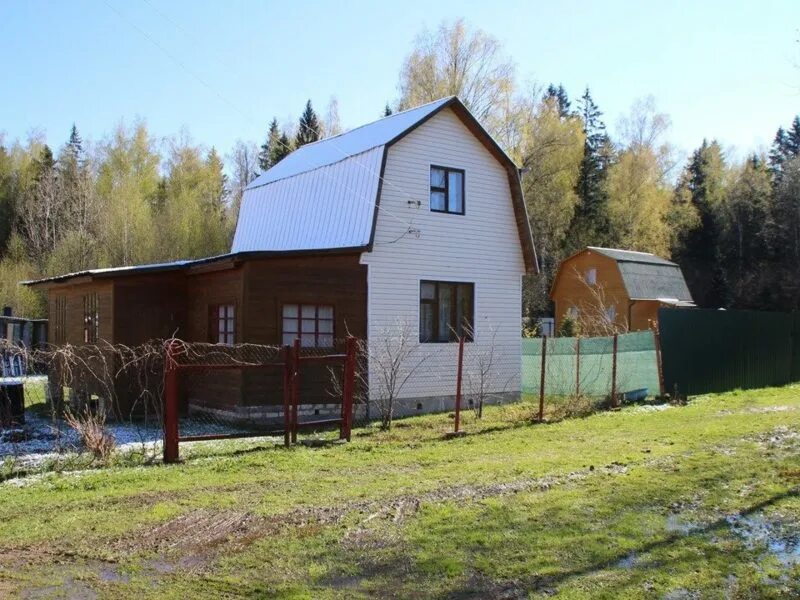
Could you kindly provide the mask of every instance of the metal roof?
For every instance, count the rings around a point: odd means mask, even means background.
[[[617,260],[617,264],[630,299],[652,300],[673,299],[680,302],[691,302],[692,298],[679,266],[668,261],[661,263]]]
[[[367,247],[371,240],[383,163],[387,146],[443,107],[458,100],[452,96],[386,117],[336,136],[302,146],[250,183],[244,192],[231,252],[252,251],[281,251]]]
[[[243,198],[232,247],[232,251],[320,249],[366,247],[370,241],[384,147],[380,146],[331,164],[317,168],[303,175],[277,180],[270,184],[247,189]]]
[[[587,249],[604,255],[615,260],[620,261],[634,262],[650,264],[665,265],[670,265],[677,266],[675,263],[657,256],[651,253],[600,247],[588,246]]]
[[[247,189],[252,189],[338,162],[371,149],[387,144],[455,98],[446,97],[424,105],[388,116],[338,135],[302,146],[291,153],[248,185]]]

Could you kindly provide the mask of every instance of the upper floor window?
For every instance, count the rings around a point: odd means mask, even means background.
[[[432,166],[430,172],[430,210],[436,212],[444,212],[458,214],[464,214],[464,170]]]
[[[474,283],[461,283],[434,281],[420,281],[420,324],[419,328],[420,342],[447,342],[456,341],[460,336],[465,336],[467,340],[472,341],[473,327]]]
[[[83,305],[84,343],[97,343],[99,336],[99,320],[98,297],[97,293],[94,293],[83,296]]]
[[[209,314],[210,319],[209,326],[209,334],[210,342],[213,343],[233,345],[235,342],[235,306],[232,304],[218,304],[210,307]]]
[[[333,306],[327,305],[299,304],[285,304],[282,310],[282,345],[292,345],[295,339],[300,338],[301,347],[334,348],[334,311]]]
[[[596,285],[597,281],[597,268],[589,268],[586,272],[585,280],[587,284],[592,285]]]

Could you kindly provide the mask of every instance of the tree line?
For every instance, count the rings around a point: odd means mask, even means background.
[[[24,142],[5,143],[0,136],[0,302],[13,308],[15,314],[42,316],[46,313],[42,295],[18,285],[18,281],[91,269],[218,255],[229,251],[243,190],[254,178],[300,146],[340,131],[337,102],[332,98],[325,120],[315,113],[310,99],[295,126],[280,128],[274,118],[260,147],[239,140],[226,159],[214,148],[194,143],[185,132],[161,142],[155,138],[141,120],[129,127],[121,124],[104,141],[92,146],[86,144],[74,124],[67,141],[55,152],[36,134]]]
[[[514,63],[494,37],[459,20],[419,34],[403,64],[398,77],[399,98],[376,113],[383,116],[449,95],[457,95],[518,164],[542,274],[528,279],[524,287],[525,315],[530,319],[551,313],[548,291],[559,262],[588,244],[651,252],[678,261],[699,306],[794,310],[798,308],[800,249],[800,116],[778,128],[770,152],[754,152],[741,161],[728,156],[716,140],[705,140],[682,165],[667,138],[670,120],[649,97],[635,102],[610,135],[601,109],[588,88],[572,99],[563,85],[522,84],[517,77]],[[0,140],[0,295],[18,314],[43,315],[43,298],[16,283],[21,280],[87,269],[208,256],[228,252],[243,191],[252,180],[298,147],[342,132],[336,98],[332,97],[322,117],[308,100],[298,120],[281,125],[275,117],[266,126],[261,143],[239,140],[224,158],[216,149],[194,143],[186,132],[159,142],[141,120],[128,127],[121,125],[98,144],[85,144],[75,126],[65,144],[55,153],[36,135],[25,142]]]

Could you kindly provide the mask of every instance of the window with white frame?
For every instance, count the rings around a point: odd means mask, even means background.
[[[464,186],[464,170],[435,166],[431,166],[430,173],[430,210],[434,212],[442,212],[463,215],[465,211]]]
[[[585,279],[586,283],[590,285],[596,285],[597,281],[597,268],[589,268],[586,272]]]
[[[568,308],[567,312],[567,316],[572,319],[576,319],[579,315],[579,311],[577,307],[572,306]]]
[[[616,306],[613,305],[606,308],[605,315],[608,321],[608,322],[612,323],[616,320],[617,312]]]
[[[284,304],[282,310],[282,345],[292,345],[295,339],[299,338],[302,347],[311,348],[332,348],[334,344],[334,306],[326,305],[302,304]]]

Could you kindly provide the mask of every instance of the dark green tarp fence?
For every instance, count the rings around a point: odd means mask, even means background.
[[[676,389],[682,395],[688,395],[781,385],[800,380],[800,321],[797,314],[773,312],[701,309],[665,309],[659,309],[659,328],[661,340],[663,373],[666,393],[673,393]]]

